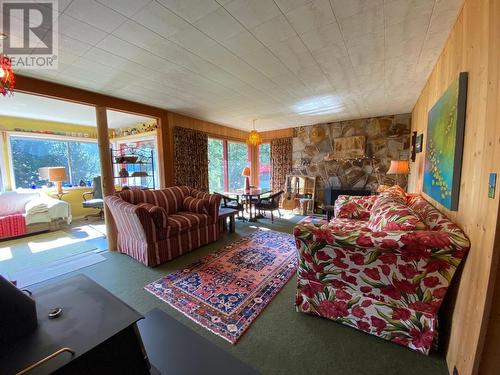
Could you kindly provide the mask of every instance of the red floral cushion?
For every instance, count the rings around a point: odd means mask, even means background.
[[[203,214],[208,214],[208,210],[209,202],[207,199],[200,199],[189,196],[188,196],[184,198],[183,203],[183,210],[186,211]]]
[[[400,194],[389,191],[385,191],[384,193],[380,194],[373,206],[368,224],[368,226],[373,232],[390,231],[401,231],[422,230],[427,229],[425,225],[417,215],[406,204],[406,197],[402,198]]]
[[[334,209],[335,218],[355,219],[364,220],[368,220],[370,216],[370,211],[377,197],[376,195],[370,196],[358,196],[340,195],[335,202]]]
[[[382,192],[385,193],[389,193],[397,196],[400,198],[401,198],[405,203],[407,199],[407,195],[404,189],[402,189],[399,185],[396,185],[389,187]]]

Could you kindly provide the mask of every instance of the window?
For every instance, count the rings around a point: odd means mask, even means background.
[[[270,143],[264,143],[259,146],[259,184],[260,188],[265,189],[270,189]]]
[[[244,188],[245,179],[242,175],[243,169],[249,165],[249,149],[247,145],[243,143],[229,141],[217,139],[209,138],[208,143],[209,179],[209,190],[215,192],[231,191]]]
[[[224,141],[216,139],[209,138],[208,143],[208,152],[209,174],[209,190],[212,192],[221,192],[225,191],[224,186],[224,144],[223,146]]]
[[[227,142],[228,146],[228,182],[229,192],[238,189],[243,189],[245,185],[245,177],[242,176],[243,169],[249,165],[249,158],[248,145],[241,143],[231,142]]]
[[[49,182],[40,178],[38,171],[40,167],[64,166],[68,177],[67,181],[63,182],[63,186],[78,186],[82,180],[86,185],[90,185],[93,178],[100,175],[100,168],[97,143],[93,142],[63,140],[59,139],[19,136],[10,136],[10,142],[12,167],[15,185],[16,188],[35,188],[50,184]]]

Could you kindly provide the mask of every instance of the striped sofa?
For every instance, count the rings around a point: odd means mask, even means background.
[[[123,190],[105,198],[105,202],[114,218],[118,231],[118,251],[127,254],[145,265],[153,267],[168,261],[208,243],[216,241],[220,236],[218,215],[220,203],[220,196],[199,191],[186,186],[177,186],[159,190]]]

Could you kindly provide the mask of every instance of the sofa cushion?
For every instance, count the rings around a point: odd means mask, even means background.
[[[168,215],[173,214],[183,209],[182,203],[185,197],[189,195],[190,191],[190,188],[185,186],[176,186],[158,190],[150,190],[128,189],[117,193],[118,196],[127,202],[136,205],[140,203],[149,203],[155,206],[159,206],[164,208]]]
[[[166,228],[168,224],[168,216],[166,211],[163,207],[157,206],[155,206],[149,203],[141,203],[136,206],[145,208],[151,215],[153,219],[153,220],[158,228]]]
[[[183,211],[185,211],[202,214],[208,214],[208,211],[209,201],[205,199],[200,199],[189,196],[188,196],[184,198],[183,203]]]
[[[374,203],[376,200],[377,196],[373,195],[369,196],[361,196],[339,195],[335,202],[334,208],[334,212],[335,218],[357,219],[362,220],[368,220],[370,216],[370,212]]]
[[[168,215],[168,237],[174,236],[185,231],[189,231],[207,226],[207,225],[211,224],[211,220],[209,216],[205,214],[194,213],[192,212],[181,211],[176,214]]]
[[[382,193],[390,194],[394,195],[398,197],[403,201],[406,202],[407,198],[407,195],[404,189],[403,189],[398,185],[393,185],[395,186],[391,186],[385,189]]]
[[[422,221],[415,213],[415,212],[406,205],[406,197],[402,198],[401,194],[387,191],[381,194],[380,194],[373,206],[368,223],[368,227],[374,232],[389,231],[401,231],[422,230],[426,229],[426,225]]]

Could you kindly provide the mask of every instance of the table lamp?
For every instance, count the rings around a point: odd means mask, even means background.
[[[57,194],[62,195],[63,191],[62,190],[62,182],[68,179],[67,178],[65,167],[49,167],[48,170],[48,179],[49,181],[54,183],[56,187],[57,191]]]
[[[245,167],[242,172],[242,176],[246,177],[245,178],[245,191],[249,191],[250,189],[250,181],[251,171],[249,167]]]
[[[409,161],[407,160],[391,160],[391,162],[390,167],[386,174],[395,174],[396,176],[396,184],[399,185],[399,175],[402,175],[409,174]]]

